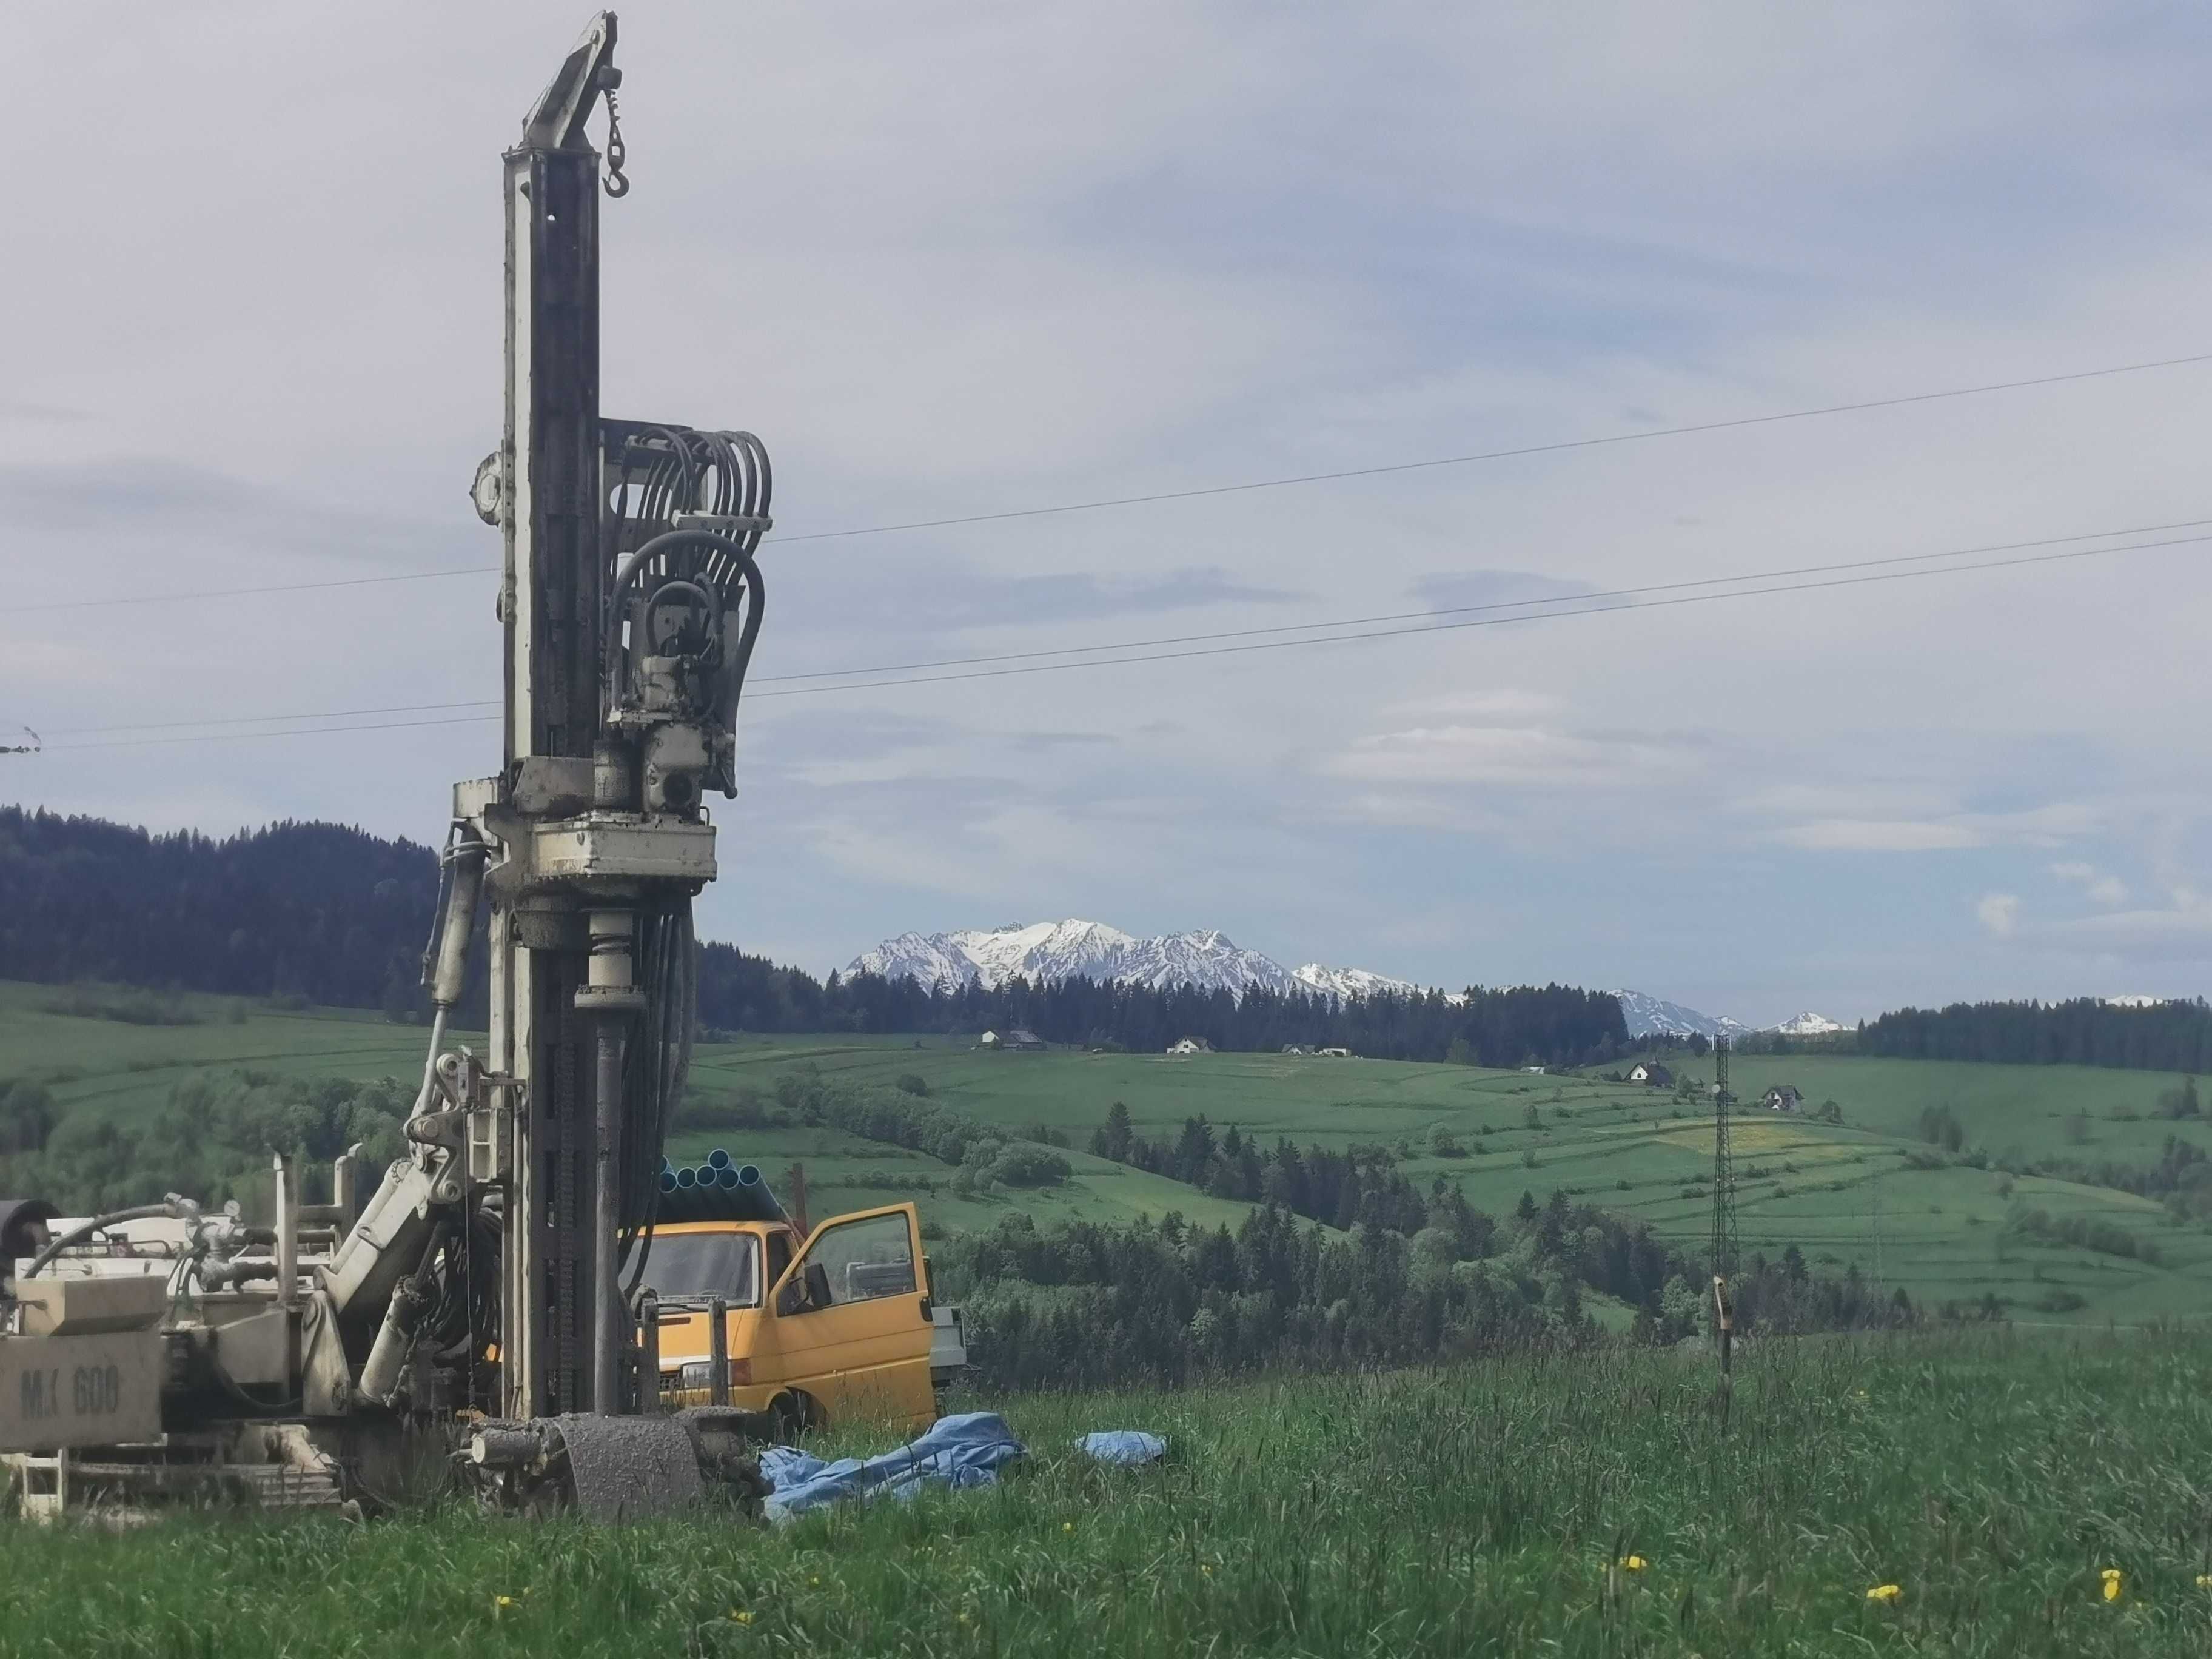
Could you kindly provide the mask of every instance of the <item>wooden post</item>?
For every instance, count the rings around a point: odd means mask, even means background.
[[[796,1162],[790,1167],[788,1182],[792,1200],[789,1212],[795,1227],[802,1240],[811,1234],[811,1224],[808,1217],[805,1177],[803,1163]]]
[[[730,1384],[726,1316],[727,1305],[723,1298],[716,1297],[709,1304],[709,1386],[710,1403],[716,1406],[728,1406]]]
[[[659,1415],[661,1410],[658,1296],[648,1285],[641,1292],[637,1304],[639,1329],[637,1401],[641,1414]]]

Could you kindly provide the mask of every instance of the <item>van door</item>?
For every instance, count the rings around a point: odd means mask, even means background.
[[[935,1418],[930,1367],[933,1333],[922,1273],[917,1211],[911,1204],[836,1217],[818,1227],[773,1291],[756,1347],[773,1346],[781,1379],[808,1394],[830,1416],[884,1416],[911,1425],[925,1425]]]

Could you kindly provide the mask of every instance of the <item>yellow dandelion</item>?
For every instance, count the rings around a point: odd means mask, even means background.
[[[2103,1599],[2108,1601],[2118,1601],[2123,1593],[2124,1576],[2121,1570],[2109,1567],[2100,1571]]]
[[[2199,1589],[2212,1589],[2212,1574],[2198,1574],[2195,1582]]]
[[[970,1623],[970,1614],[964,1609],[957,1613],[956,1616],[956,1622],[963,1627]]]
[[[1209,1577],[1212,1576],[1214,1571],[1213,1566],[1209,1564],[1201,1564],[1200,1569],[1202,1575]]]
[[[1887,1604],[1894,1603],[1902,1595],[1901,1586],[1893,1583],[1871,1587],[1866,1593],[1866,1600]]]
[[[754,1615],[750,1610],[732,1610],[728,1615],[731,1620],[742,1626],[749,1626],[753,1622]]]
[[[1063,1522],[1062,1529],[1063,1534],[1072,1534],[1075,1530],[1074,1523],[1071,1521]]]
[[[817,1575],[810,1576],[809,1584],[812,1588],[820,1588],[822,1582],[821,1577]]]
[[[1649,1566],[1646,1559],[1639,1555],[1632,1553],[1620,1557],[1619,1565],[1623,1570],[1632,1572],[1642,1572]]]

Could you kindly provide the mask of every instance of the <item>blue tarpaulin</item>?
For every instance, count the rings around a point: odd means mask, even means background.
[[[1026,1453],[997,1413],[971,1413],[942,1418],[919,1438],[893,1451],[864,1461],[849,1458],[830,1463],[789,1446],[771,1447],[758,1456],[761,1473],[773,1488],[763,1506],[769,1520],[781,1522],[823,1504],[851,1497],[910,1496],[926,1484],[935,1483],[956,1489],[994,1484],[1000,1468]]]
[[[1080,1437],[1076,1443],[1079,1449],[1099,1462],[1126,1466],[1141,1465],[1159,1460],[1167,1454],[1167,1443],[1162,1437],[1141,1431],[1123,1430],[1095,1431]]]

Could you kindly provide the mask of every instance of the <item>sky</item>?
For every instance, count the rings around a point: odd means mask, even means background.
[[[822,972],[893,933],[1079,915],[1142,933],[1216,927],[1249,948],[1449,986],[1551,981],[1634,988],[1755,1023],[1966,998],[2204,993],[2212,969],[2212,726],[2203,718],[2212,362],[1825,416],[1198,498],[854,537],[811,535],[1606,437],[2212,353],[2203,84],[2212,74],[2212,13],[2134,4],[1363,6],[639,3],[620,14],[630,193],[602,214],[604,411],[760,433],[777,466],[770,603],[702,933]],[[500,632],[491,611],[498,544],[465,494],[501,424],[501,152],[586,18],[530,6],[77,5],[15,16],[10,256],[0,277],[0,726],[37,730],[43,752],[0,756],[0,801],[216,834],[316,817],[435,842],[453,781],[495,771]],[[780,677],[1522,601],[2057,538],[2088,556],[1977,572],[1612,611],[1410,636],[848,690]],[[147,596],[454,570],[425,580],[166,603]]]

